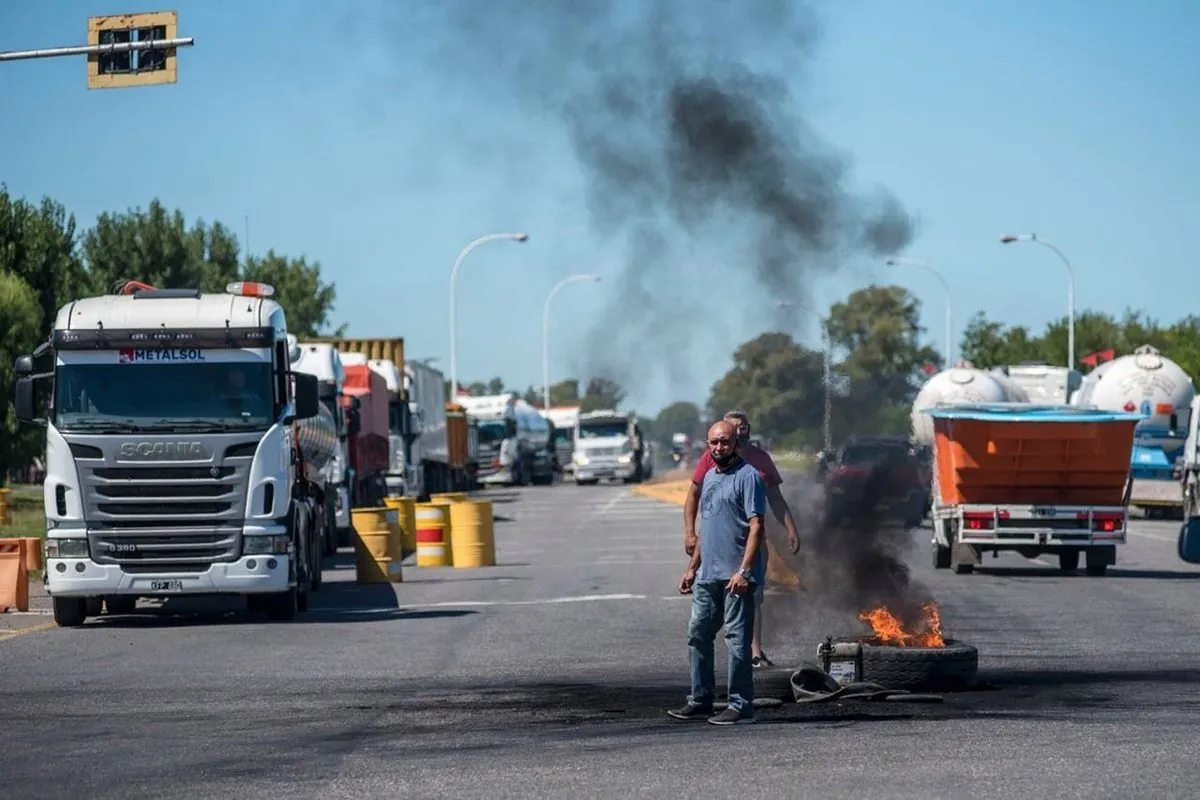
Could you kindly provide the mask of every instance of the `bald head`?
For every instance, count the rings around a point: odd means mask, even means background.
[[[738,444],[736,426],[730,422],[723,419],[715,423],[709,428],[707,441],[710,449],[710,454],[716,464],[720,467],[727,466],[735,458]]]

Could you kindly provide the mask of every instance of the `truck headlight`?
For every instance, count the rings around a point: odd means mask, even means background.
[[[252,535],[243,537],[243,555],[281,555],[290,553],[290,536],[285,535]]]
[[[62,539],[45,539],[45,558],[85,558],[89,557],[88,539],[84,538],[66,538]]]
[[[618,456],[618,462],[622,464],[629,464],[632,460],[632,453],[624,453]]]
[[[580,465],[586,465],[588,461],[587,457],[582,453],[576,451],[573,455],[573,460],[575,464]]]

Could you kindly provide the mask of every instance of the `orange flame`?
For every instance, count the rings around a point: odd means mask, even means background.
[[[939,610],[935,604],[931,602],[922,606],[922,615],[914,632],[905,631],[903,624],[889,611],[883,607],[860,613],[859,619],[870,624],[876,636],[881,643],[897,646],[940,647],[946,646],[942,633]]]

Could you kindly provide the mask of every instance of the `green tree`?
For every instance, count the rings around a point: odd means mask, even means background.
[[[45,330],[40,332],[39,339],[47,335],[60,306],[89,288],[89,282],[78,253],[75,219],[59,204],[45,197],[37,208],[23,200],[10,198],[5,187],[0,186],[0,271],[12,273],[22,278],[35,294],[41,311],[39,323]]]
[[[580,400],[580,410],[584,412],[608,409],[618,409],[626,395],[625,390],[616,382],[607,378],[598,377],[589,379],[583,396]]]
[[[16,357],[30,352],[40,336],[42,314],[37,295],[26,281],[12,271],[0,271],[0,383],[6,390],[0,394],[0,478],[6,483],[9,472],[26,467],[41,449],[37,430],[18,423],[13,406],[14,364]]]
[[[302,338],[308,336],[343,336],[346,324],[327,332],[328,318],[336,298],[335,286],[321,281],[321,269],[318,263],[309,264],[304,257],[288,258],[269,250],[263,257],[248,257],[240,273],[244,280],[258,281],[270,284],[276,291],[274,298],[283,305],[286,312],[289,331]]]
[[[773,332],[763,334],[739,346],[733,356],[734,366],[713,385],[707,405],[714,419],[735,407],[746,411],[755,432],[788,444],[802,444],[810,440],[821,425],[823,408],[822,378],[823,370],[822,354],[799,345],[788,334]]]
[[[195,287],[207,292],[223,291],[225,286],[240,276],[237,241],[230,231],[218,221],[210,226],[199,220],[188,230],[181,211],[168,212],[156,198],[147,211],[136,209],[121,213],[102,213],[83,239],[83,251],[94,290],[107,291],[118,281],[133,279],[156,286],[176,288]]]
[[[684,433],[694,438],[701,433],[701,409],[694,403],[687,401],[677,401],[663,408],[654,420],[654,427],[660,440],[669,443],[673,433]]]
[[[552,406],[573,406],[579,404],[580,400],[579,389],[579,380],[575,379],[566,379],[550,386],[550,402]]]

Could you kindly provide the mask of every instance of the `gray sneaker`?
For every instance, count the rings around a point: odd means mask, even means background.
[[[682,708],[669,710],[667,713],[671,717],[682,720],[686,720],[707,719],[712,713],[712,707],[699,704],[689,701]]]
[[[709,718],[708,722],[715,725],[726,725],[753,724],[755,720],[753,709],[747,709],[744,713],[730,707],[728,707],[719,713]]]

